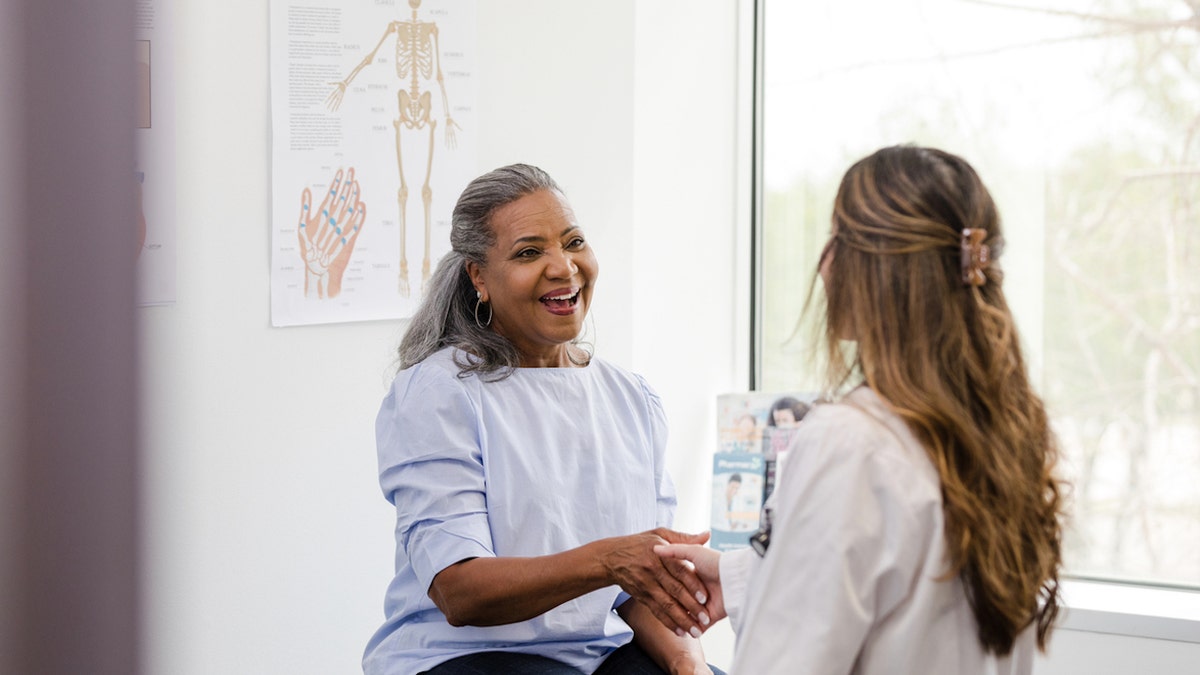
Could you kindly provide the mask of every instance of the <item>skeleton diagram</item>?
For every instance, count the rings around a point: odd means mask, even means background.
[[[451,117],[440,61],[439,35],[436,23],[420,21],[417,14],[422,0],[408,0],[412,11],[411,21],[392,21],[375,47],[341,82],[334,83],[335,89],[326,100],[330,110],[337,110],[349,85],[362,69],[371,63],[389,36],[396,35],[396,76],[409,84],[397,92],[399,117],[393,121],[400,186],[398,191],[400,256],[399,293],[406,298],[410,293],[406,252],[406,204],[409,192],[404,167],[402,148],[402,130],[429,130],[429,147],[421,193],[424,218],[424,251],[421,290],[423,294],[430,275],[430,235],[432,191],[430,184],[437,120],[432,118],[432,91],[422,91],[422,82],[428,84],[436,72],[436,81],[441,94],[443,112],[445,116],[445,142],[448,149],[456,148],[454,129],[459,127]]]

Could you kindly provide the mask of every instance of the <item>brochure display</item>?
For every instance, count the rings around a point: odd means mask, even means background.
[[[719,395],[718,400],[718,448],[713,460],[711,531],[710,546],[720,552],[748,547],[750,536],[758,530],[763,506],[773,490],[779,465],[784,458],[801,421],[815,399],[812,393],[782,393],[749,392]]]

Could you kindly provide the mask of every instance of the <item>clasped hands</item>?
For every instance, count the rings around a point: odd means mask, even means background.
[[[701,545],[709,539],[708,533],[686,534],[663,528],[658,528],[647,532],[610,539],[602,562],[610,579],[651,611],[656,618],[679,636],[690,635],[698,638],[714,622],[725,616],[719,584],[714,588],[705,580],[708,564],[703,571],[688,557],[697,555],[697,551],[720,555]],[[717,581],[715,573],[710,579]]]
[[[719,571],[720,552],[693,542],[673,542],[654,546],[653,551],[665,562],[677,566],[681,565],[689,569],[707,591],[708,595],[705,607],[709,621],[706,627],[726,617],[726,612]],[[703,535],[706,541],[708,535]]]

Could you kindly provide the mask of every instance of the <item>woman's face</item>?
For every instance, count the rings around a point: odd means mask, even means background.
[[[797,421],[796,420],[794,411],[787,408],[784,408],[772,411],[772,415],[775,426],[780,427],[788,427],[795,426]]]
[[[565,346],[581,333],[598,273],[598,264],[569,206],[559,193],[540,189],[496,210],[490,221],[496,241],[488,252],[485,266],[468,263],[467,269],[482,300],[491,305],[493,329],[514,343],[525,366],[545,366],[564,365]]]

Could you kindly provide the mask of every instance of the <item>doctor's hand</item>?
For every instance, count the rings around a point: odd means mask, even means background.
[[[654,546],[654,552],[665,560],[684,563],[692,567],[709,592],[707,607],[709,619],[714,623],[727,616],[724,605],[723,594],[720,582],[719,563],[721,553],[704,546],[689,544],[674,544]]]
[[[669,544],[701,544],[707,541],[708,533],[686,534],[663,528],[650,531],[596,542],[603,547],[599,559],[609,580],[616,584],[651,611],[658,620],[678,635],[700,636],[712,621],[705,606],[710,594],[689,562],[658,556],[654,550],[657,546]]]

